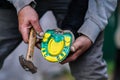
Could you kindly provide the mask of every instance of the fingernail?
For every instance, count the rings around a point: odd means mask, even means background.
[[[40,32],[39,35],[39,36],[43,37],[44,36],[44,32]]]
[[[45,36],[44,35],[44,32],[39,32],[41,33],[37,32],[37,35],[41,37]]]
[[[74,46],[71,46],[71,51],[73,52],[77,51],[76,50]]]

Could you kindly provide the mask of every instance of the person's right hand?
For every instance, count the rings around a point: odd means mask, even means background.
[[[28,43],[28,39],[29,33],[31,26],[35,29],[36,33],[40,34],[43,33],[42,28],[40,27],[38,15],[34,9],[30,6],[26,6],[18,12],[18,16],[19,30],[22,35],[22,37],[25,43]]]

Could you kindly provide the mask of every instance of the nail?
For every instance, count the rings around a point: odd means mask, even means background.
[[[44,36],[44,32],[39,32],[41,33],[37,32],[37,34],[39,37],[43,37]]]
[[[44,32],[40,32],[39,35],[39,36],[43,37],[44,36]]]
[[[71,47],[71,51],[73,52],[77,51],[76,50],[75,46],[72,45]]]

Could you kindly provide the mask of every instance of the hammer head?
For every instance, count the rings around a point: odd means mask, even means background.
[[[21,65],[23,68],[24,69],[27,71],[29,71],[33,74],[37,72],[37,67],[35,66],[34,65],[31,61],[26,60],[23,56],[22,54],[20,57],[19,55],[19,60]]]

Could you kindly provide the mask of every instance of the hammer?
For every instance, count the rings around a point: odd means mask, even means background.
[[[33,64],[32,60],[33,61],[34,48],[36,41],[37,37],[36,39],[36,33],[33,28],[31,28],[29,38],[28,50],[27,51],[26,57],[25,59],[23,55],[19,56],[19,61],[21,65],[23,68],[24,69],[27,71],[29,71],[33,74],[37,72],[37,67]]]

